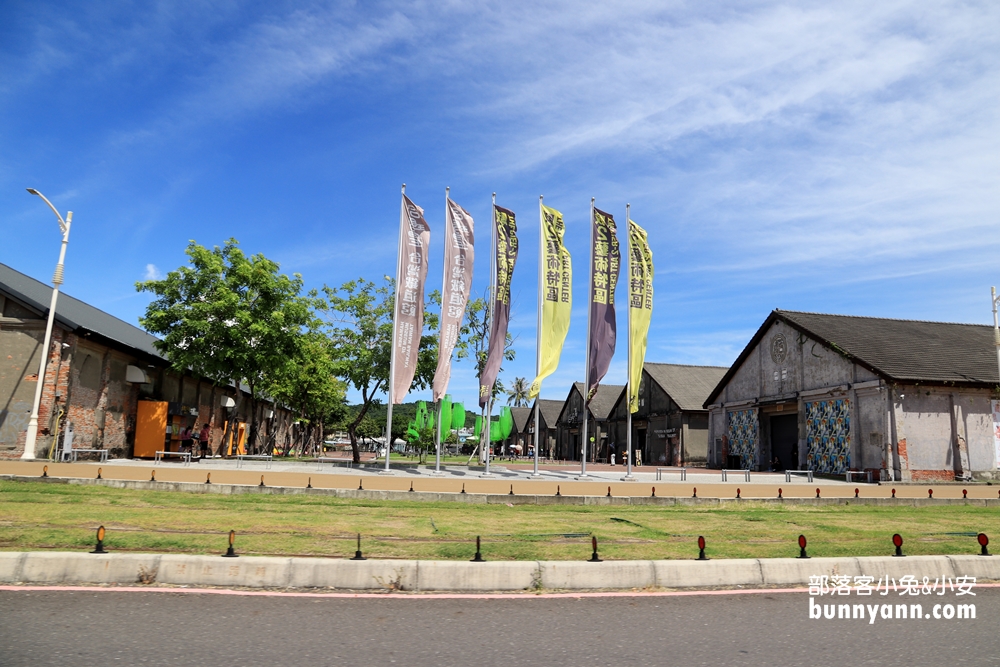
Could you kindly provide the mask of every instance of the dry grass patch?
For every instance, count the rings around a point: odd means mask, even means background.
[[[997,534],[1000,523],[996,510],[972,506],[911,507],[766,505],[752,501],[721,507],[637,507],[500,505],[346,500],[326,496],[226,495],[144,491],[36,482],[0,482],[0,550],[81,550],[92,545],[97,525],[107,526],[106,545],[109,550],[193,553],[222,553],[229,529],[236,530],[238,552],[250,555],[353,556],[355,533],[362,533],[365,555],[378,558],[467,559],[473,555],[475,536],[482,535],[484,556],[493,560],[581,560],[590,556],[590,535],[598,536],[603,559],[691,558],[697,555],[696,536],[705,535],[712,558],[787,557],[797,555],[796,538],[801,532],[808,537],[811,556],[863,556],[892,554],[890,538],[894,531],[904,535],[906,554],[976,554],[975,533]]]

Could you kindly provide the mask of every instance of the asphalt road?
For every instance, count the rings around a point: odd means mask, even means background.
[[[237,595],[63,591],[0,591],[0,665],[210,665],[214,666],[403,665],[409,667],[546,665],[550,667],[596,665],[698,665],[921,666],[1000,665],[1000,589],[978,589],[976,620],[810,620],[806,593],[644,597],[484,599],[255,597]],[[920,602],[964,602],[970,599],[921,595]]]

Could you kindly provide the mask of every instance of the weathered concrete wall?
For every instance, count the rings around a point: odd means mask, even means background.
[[[27,427],[31,411],[40,351],[44,329],[44,322],[39,326],[25,326],[6,319],[0,321],[0,350],[3,354],[0,358],[0,454],[11,454],[23,446],[23,434]]]
[[[970,476],[988,479],[998,478],[993,439],[994,428],[990,406],[990,392],[984,389],[943,388],[909,385],[897,387],[896,421],[903,480],[921,481],[946,480]]]
[[[37,380],[39,357],[44,336],[45,321],[40,319],[1,317],[0,322],[0,458],[19,457],[23,451]],[[39,455],[47,454],[51,441],[50,431],[54,426],[54,414],[66,400],[70,354],[64,343],[71,347],[76,338],[57,326],[53,330],[39,412],[36,451]],[[10,313],[12,301],[7,300],[5,312]],[[25,314],[16,309],[16,314]]]

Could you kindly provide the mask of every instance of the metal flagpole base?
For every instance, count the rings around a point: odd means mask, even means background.
[[[484,472],[479,475],[480,478],[490,478],[495,477],[495,474],[491,472]]]
[[[531,479],[540,479],[544,476],[540,473],[533,473],[528,477]]]
[[[383,470],[385,469],[381,470],[377,473],[380,476],[390,476],[395,474],[392,470]]]
[[[637,481],[636,477],[631,475],[627,475],[623,477],[622,476],[621,481]]]
[[[434,470],[435,471],[431,471],[427,474],[438,477],[444,476],[446,474],[444,471]]]
[[[586,481],[594,479],[591,475],[583,474],[574,477],[575,480],[582,480]]]

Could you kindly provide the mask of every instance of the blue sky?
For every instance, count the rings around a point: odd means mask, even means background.
[[[576,276],[574,318],[559,370],[543,387],[543,397],[562,398],[583,372],[589,198],[622,220],[626,201],[649,234],[658,273],[648,361],[729,365],[772,308],[959,322],[991,323],[989,286],[1000,282],[996,258],[1000,243],[1000,4],[993,2],[517,2],[245,2],[58,3],[9,0],[0,5],[0,262],[46,281],[58,254],[58,228],[49,210],[23,190],[35,186],[74,217],[64,290],[134,324],[149,300],[132,283],[180,266],[188,239],[210,246],[235,236],[247,252],[262,252],[315,287],[393,273],[401,182],[432,224],[431,288],[439,287],[444,187],[478,220],[477,293],[488,284],[489,195],[518,214],[522,251],[513,280],[512,331],[518,356],[501,378],[533,377],[537,262],[537,196],[564,212]],[[470,364],[455,365],[450,393],[471,405],[477,392]],[[622,344],[605,382],[625,383],[625,348]]]

